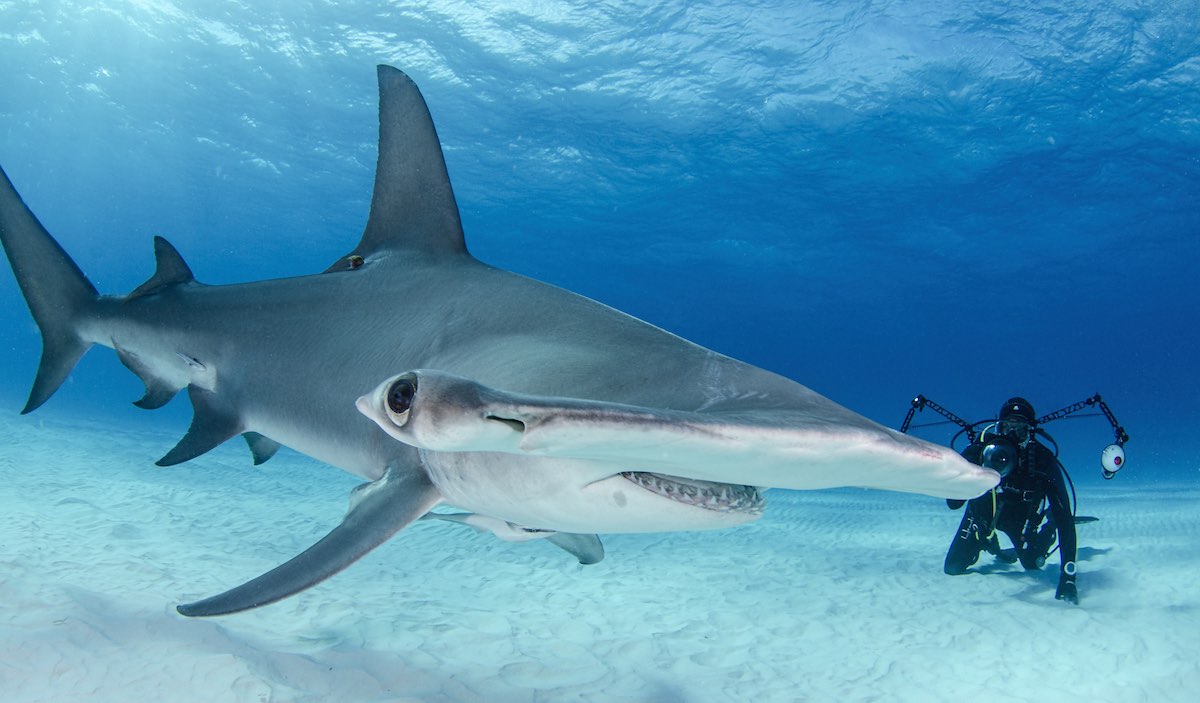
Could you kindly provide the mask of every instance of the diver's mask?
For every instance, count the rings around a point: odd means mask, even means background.
[[[997,428],[999,434],[1010,439],[1017,446],[1023,448],[1027,445],[1032,436],[1032,429],[1028,423],[1021,419],[1013,417],[999,421]]]

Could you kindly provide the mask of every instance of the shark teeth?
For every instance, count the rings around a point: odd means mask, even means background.
[[[653,473],[628,471],[619,475],[652,492],[675,501],[720,512],[739,512],[762,513],[765,507],[765,500],[758,488],[752,486],[728,484],[688,479]]]

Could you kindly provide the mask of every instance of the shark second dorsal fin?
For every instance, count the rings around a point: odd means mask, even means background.
[[[164,238],[159,236],[154,236],[154,246],[156,262],[156,271],[150,278],[127,296],[127,300],[157,293],[173,286],[194,282],[194,275],[175,247]]]
[[[356,248],[333,264],[326,272],[354,269],[380,252],[396,251],[408,256],[440,257],[465,254],[466,250],[459,213],[447,172],[439,140],[426,104],[417,86],[406,74],[390,66],[380,65],[377,69],[380,95],[380,130],[377,167],[370,213],[362,239]]]

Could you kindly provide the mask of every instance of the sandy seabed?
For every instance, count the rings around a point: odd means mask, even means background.
[[[854,489],[814,492],[771,491],[766,517],[751,526],[718,532],[604,536],[607,559],[587,568],[546,542],[510,544],[450,522],[419,522],[339,576],[294,598],[251,612],[211,619],[185,619],[173,607],[242,583],[305,549],[339,521],[356,478],[287,451],[257,469],[237,442],[181,466],[161,470],[152,464],[178,437],[149,430],[7,415],[0,417],[0,614],[0,698],[6,701],[697,701],[1192,701],[1200,690],[1200,491],[1194,482],[1132,487],[1119,481],[1080,486],[1080,511],[1101,519],[1079,527],[1080,606],[1054,601],[1058,555],[1043,573],[993,563],[987,554],[972,575],[944,577],[941,561],[960,516],[933,498]]]

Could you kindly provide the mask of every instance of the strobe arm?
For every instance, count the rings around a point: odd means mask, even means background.
[[[963,428],[966,432],[969,442],[973,443],[976,437],[971,425],[950,411],[922,395],[918,394],[912,401],[909,409],[899,430],[902,433],[907,433],[915,414],[927,407]]]
[[[1129,440],[1129,436],[1098,393],[1093,396],[1045,415],[1037,420],[1038,425],[1067,416],[1088,407],[1097,406],[1113,428],[1115,439],[1114,443],[1118,446],[1123,446]]]

